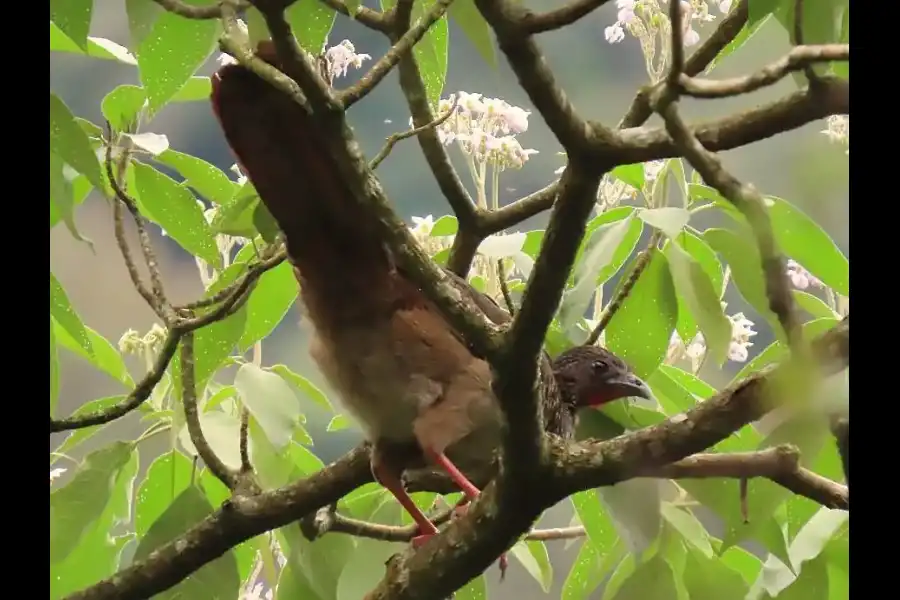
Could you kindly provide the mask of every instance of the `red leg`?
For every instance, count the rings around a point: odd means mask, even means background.
[[[453,463],[444,453],[434,451],[426,448],[424,452],[429,459],[446,471],[450,477],[460,488],[463,492],[464,496],[457,504],[455,508],[456,514],[460,516],[465,513],[468,507],[464,506],[470,501],[474,501],[480,495],[480,491]],[[505,553],[500,556],[499,561],[502,581],[508,566],[508,559]]]
[[[433,535],[440,533],[437,528],[417,506],[406,491],[398,475],[391,469],[379,461],[373,459],[372,466],[373,474],[380,484],[393,494],[400,504],[410,515],[419,527],[420,535],[413,538],[412,542],[415,547],[419,546]]]

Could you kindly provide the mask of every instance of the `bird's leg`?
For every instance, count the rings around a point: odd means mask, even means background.
[[[455,465],[443,452],[437,452],[428,448],[424,448],[423,451],[426,457],[446,472],[454,483],[461,489],[464,495],[462,499],[456,504],[454,511],[458,516],[462,516],[468,509],[468,503],[477,499],[481,492]],[[505,553],[499,557],[499,564],[501,572],[501,580],[504,576],[508,566],[508,559]]]
[[[413,519],[418,527],[420,534],[412,539],[413,546],[417,547],[439,532],[437,528],[419,508],[414,502],[404,487],[398,472],[385,461],[380,458],[377,452],[373,452],[371,465],[373,474],[378,483],[388,490]]]

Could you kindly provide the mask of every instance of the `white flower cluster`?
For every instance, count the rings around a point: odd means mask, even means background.
[[[335,79],[346,75],[350,66],[359,69],[365,60],[371,59],[370,54],[356,53],[355,47],[349,40],[345,39],[338,44],[327,49],[324,55],[328,65],[328,74],[332,81]]]
[[[142,338],[137,331],[133,329],[129,329],[123,334],[118,343],[119,350],[124,354],[130,354],[139,355],[147,353],[151,353],[154,355],[159,351],[168,334],[166,329],[162,326],[155,323]]]
[[[786,267],[786,272],[792,283],[797,289],[802,290],[812,287],[825,288],[824,284],[817,278],[795,261],[792,259],[788,259]]]
[[[669,31],[668,12],[662,7],[667,4],[667,0],[615,0],[618,10],[616,22],[604,29],[604,38],[611,44],[620,43],[625,37],[626,31],[641,41],[642,45],[653,45],[652,39],[661,33],[667,36]],[[678,0],[681,6],[683,38],[686,48],[699,42],[699,34],[693,27],[693,21],[706,22],[714,21],[715,17],[709,13],[709,4],[715,4],[722,14],[726,14],[731,10],[732,0]]]
[[[832,115],[828,117],[826,123],[828,127],[820,132],[828,137],[831,142],[836,143],[843,144],[847,146],[846,154],[849,155],[849,115]]]
[[[446,146],[456,141],[464,153],[472,157],[476,162],[489,164],[501,170],[511,168],[520,169],[532,154],[538,154],[537,150],[523,148],[515,136],[527,130],[530,112],[498,98],[486,98],[481,95],[461,91],[440,101],[438,113],[444,114],[456,105],[454,113],[437,128],[439,139]]]
[[[50,470],[49,477],[50,475],[50,485],[63,474],[66,472],[66,468],[55,468]]]
[[[754,344],[749,340],[758,333],[752,329],[755,324],[744,316],[743,312],[739,312],[733,315],[726,315],[732,326],[732,335],[728,353],[728,360],[742,363],[747,361],[749,357],[749,348]],[[667,354],[667,362],[673,362],[682,357],[688,357],[693,363],[696,371],[706,352],[705,338],[702,333],[698,333],[689,343],[685,344],[676,331],[672,333]],[[723,310],[727,304],[722,302]]]

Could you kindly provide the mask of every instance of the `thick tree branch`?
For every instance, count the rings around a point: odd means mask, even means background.
[[[389,580],[383,582],[370,598],[418,598],[430,600],[455,589],[480,572],[530,527],[542,511],[575,490],[609,485],[638,475],[649,466],[663,466],[662,456],[682,459],[720,441],[764,410],[767,401],[754,395],[763,392],[771,369],[698,405],[676,424],[672,419],[662,424],[611,440],[570,446],[559,440],[550,441],[551,455],[557,460],[556,476],[536,482],[537,488],[516,491],[522,504],[501,516],[496,513],[494,484],[487,486],[485,499],[472,505],[464,518],[451,523],[444,534],[435,538],[402,564]],[[94,586],[69,596],[67,600],[139,600],[164,591],[238,544],[268,530],[280,527],[333,502],[371,479],[368,446],[363,445],[304,480],[248,498],[236,497],[178,538],[156,550],[147,557]],[[827,370],[837,370],[849,366],[849,316],[814,342],[813,348]],[[437,559],[443,562],[440,572],[431,568]],[[640,462],[644,456],[652,459],[647,465]]]
[[[821,86],[798,91],[778,100],[723,118],[687,126],[688,130],[697,138],[706,150],[719,151],[731,149],[753,143],[802,126],[810,122],[835,114],[849,114],[849,83],[838,78],[826,77],[821,79]],[[680,148],[664,127],[626,129],[621,132],[615,148],[603,150],[615,154],[617,164],[630,164],[671,157],[680,155]]]
[[[504,448],[504,461],[512,476],[527,476],[534,473],[543,461],[543,429],[540,413],[540,393],[537,388],[537,365],[547,331],[559,305],[560,299],[583,237],[587,221],[595,202],[600,177],[587,174],[571,160],[560,181],[559,198],[554,207],[540,253],[528,281],[519,312],[514,318],[504,341],[503,359],[495,365],[496,376],[493,385],[508,422],[508,433]]]
[[[206,6],[195,6],[185,3],[181,0],[152,0],[167,11],[178,15],[188,19],[199,20],[203,20],[220,18],[222,14],[221,2],[214,5]],[[243,10],[247,8],[248,4],[239,0],[233,1],[237,10]]]

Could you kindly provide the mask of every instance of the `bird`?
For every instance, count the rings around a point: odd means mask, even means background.
[[[411,541],[416,548],[439,530],[413,502],[403,484],[403,471],[425,463],[443,470],[464,494],[460,506],[479,497],[480,491],[466,474],[492,461],[502,438],[503,416],[491,387],[492,373],[488,362],[477,355],[397,262],[382,237],[377,220],[346,199],[353,194],[334,157],[329,154],[322,125],[296,101],[238,63],[224,65],[212,78],[211,106],[229,146],[284,236],[288,256],[300,285],[300,296],[312,328],[309,353],[345,408],[354,417],[372,445],[371,466],[374,478],[396,498],[418,526],[418,535]],[[563,438],[572,438],[577,409],[631,396],[652,398],[651,389],[614,354],[597,346],[576,346],[551,361],[545,352],[538,364],[544,429]],[[508,323],[512,317],[492,299],[471,287],[465,279],[446,269],[446,276],[472,311],[479,311],[496,324]],[[283,71],[270,41],[260,42],[256,56]]]

